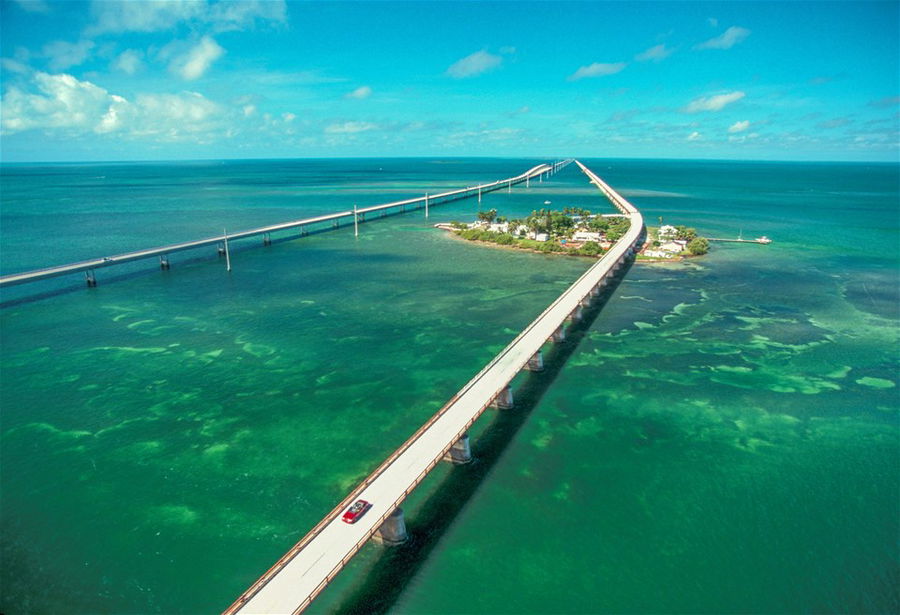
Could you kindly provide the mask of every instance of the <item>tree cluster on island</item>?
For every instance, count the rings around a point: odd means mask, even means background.
[[[584,256],[598,256],[625,234],[630,226],[630,220],[626,217],[606,217],[591,214],[590,210],[568,207],[561,211],[544,209],[534,210],[528,217],[511,219],[497,215],[497,209],[477,212],[478,223],[471,225],[455,222],[451,224],[460,236],[468,240],[481,241],[533,250],[546,253],[559,253]],[[579,232],[593,234],[591,239],[582,242],[572,238]]]
[[[566,207],[562,211],[545,209],[534,210],[527,217],[510,219],[501,215],[494,209],[476,212],[477,222],[470,224],[453,222],[448,226],[462,238],[541,252],[597,257],[601,255],[627,232],[630,227],[630,220],[627,216],[615,215],[606,216],[593,214],[588,210],[575,207]],[[708,253],[709,241],[698,235],[695,229],[683,225],[673,226],[661,226],[656,228],[650,227],[648,239],[639,257],[649,259],[670,258],[687,255],[696,256]]]
[[[696,229],[682,225],[671,226],[662,224],[662,218],[660,217],[660,227],[648,227],[648,246],[645,251],[649,252],[648,256],[654,254],[657,249],[666,247],[668,241],[680,244],[683,248],[677,253],[695,256],[706,254],[709,250],[709,243],[707,239],[698,235]]]

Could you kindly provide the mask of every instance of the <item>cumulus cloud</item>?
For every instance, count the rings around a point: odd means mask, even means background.
[[[200,94],[192,92],[177,94],[139,94],[133,102],[110,92],[88,81],[82,81],[68,74],[51,74],[38,72],[33,75],[33,91],[27,91],[15,86],[9,88],[3,98],[2,128],[5,134],[35,129],[50,131],[58,130],[67,135],[116,133],[128,137],[148,137],[165,141],[176,141],[197,136],[215,129],[222,114],[220,107]]]
[[[731,125],[728,129],[728,133],[736,133],[741,132],[747,130],[750,124],[748,120],[738,121]]]
[[[708,40],[695,46],[695,49],[701,50],[708,49],[729,49],[747,38],[752,31],[743,27],[731,26],[721,35]]]
[[[697,131],[693,131],[687,138],[688,141],[696,141],[701,139],[703,135]]]
[[[112,64],[113,69],[127,74],[132,75],[139,71],[143,67],[142,56],[142,52],[130,49],[123,52],[116,57]]]
[[[49,43],[45,45],[42,50],[43,55],[48,58],[48,65],[51,70],[56,71],[61,71],[82,64],[88,57],[91,50],[94,46],[93,42],[89,40],[82,40],[77,43],[70,43],[62,40]]]
[[[93,23],[87,30],[89,34],[133,32],[157,32],[171,29],[184,22],[200,24],[219,32],[244,29],[254,26],[258,21],[284,23],[287,17],[285,0],[220,0],[216,3],[205,0],[159,0],[125,1],[93,0],[91,7]]]
[[[188,52],[173,59],[170,65],[170,71],[186,80],[195,80],[202,76],[216,60],[224,54],[225,50],[209,36],[204,36],[197,45],[193,46]]]
[[[659,44],[635,56],[635,60],[640,61],[660,61],[671,55],[674,51],[674,49],[670,49],[665,46],[665,44]]]
[[[485,50],[481,50],[471,54],[455,62],[446,70],[446,74],[453,78],[458,79],[473,77],[499,67],[503,60],[502,56],[491,54]]]
[[[363,132],[376,129],[378,128],[377,124],[363,121],[346,121],[348,122],[330,124],[324,128],[324,132],[328,134],[350,134]]]
[[[593,63],[589,65],[580,67],[575,73],[568,77],[569,82],[585,78],[611,75],[619,72],[626,67],[626,63],[622,62],[616,63]]]
[[[685,107],[684,111],[688,113],[693,113],[705,111],[719,111],[730,104],[744,98],[745,94],[742,90],[729,93],[716,95],[708,97],[700,97],[693,100]]]
[[[352,99],[363,99],[367,98],[371,95],[372,91],[371,87],[367,86],[361,86],[350,92],[344,96],[347,98]]]

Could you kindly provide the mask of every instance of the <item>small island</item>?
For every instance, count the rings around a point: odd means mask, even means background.
[[[511,219],[497,215],[497,209],[477,212],[477,221],[469,224],[459,222],[443,223],[434,226],[454,233],[463,239],[544,253],[555,253],[598,258],[626,233],[630,226],[630,218],[622,214],[593,214],[587,209],[568,207],[561,211],[544,209],[532,211],[531,215],[522,219]],[[647,228],[647,237],[637,256],[640,261],[663,261],[707,254],[709,248],[709,240],[698,235],[695,229],[683,226],[662,225]]]

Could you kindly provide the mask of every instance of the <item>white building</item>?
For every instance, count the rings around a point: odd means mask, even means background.
[[[667,252],[675,253],[679,253],[684,250],[684,242],[670,241],[659,246],[659,250]]]
[[[645,250],[643,253],[645,256],[653,258],[671,258],[675,255],[673,253],[660,250]]]
[[[549,240],[549,234],[547,233],[536,233],[535,236],[535,240],[540,242],[544,242]]]
[[[579,242],[589,242],[587,241],[600,242],[603,238],[603,234],[598,232],[582,231],[576,231],[572,236],[572,241]]]
[[[660,241],[665,241],[669,239],[674,239],[677,235],[677,230],[674,226],[668,225],[664,225],[659,228],[657,235]]]

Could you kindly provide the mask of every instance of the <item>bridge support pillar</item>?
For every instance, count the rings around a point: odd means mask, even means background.
[[[491,403],[492,406],[498,409],[511,409],[514,405],[513,395],[509,385],[507,385],[497,395]]]
[[[544,370],[544,365],[542,351],[538,350],[528,361],[526,365],[526,370],[533,372],[540,372]]]
[[[603,285],[605,281],[606,280],[602,281],[596,286],[591,289],[590,294],[591,297],[597,297],[601,294],[602,290],[601,291],[602,285]]]
[[[160,265],[161,270],[166,270],[170,269],[170,263],[168,259],[168,255],[160,255],[159,259]]]
[[[394,546],[402,544],[408,539],[408,535],[405,524],[403,509],[398,507],[390,514],[375,533],[373,537],[376,541],[386,546]]]
[[[466,433],[458,440],[454,444],[446,454],[443,459],[457,465],[462,465],[471,462],[472,458],[468,434]]]
[[[263,236],[263,245],[266,246],[270,246],[271,244],[271,238],[269,233],[265,233]]]
[[[559,343],[564,341],[566,337],[565,327],[561,325],[556,331],[552,334],[551,339],[554,343]]]
[[[574,309],[569,315],[566,320],[573,323],[580,321],[583,315],[583,311],[580,305]]]
[[[93,270],[85,271],[85,275],[86,285],[89,287],[97,287],[97,282]]]
[[[219,244],[217,247],[217,253],[219,257],[224,257],[226,252],[224,245],[225,244]]]

